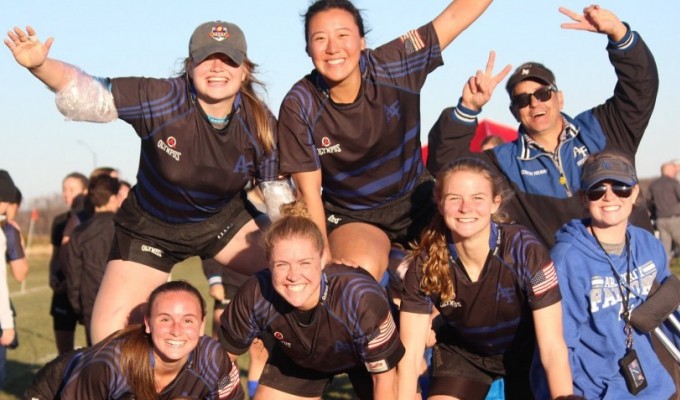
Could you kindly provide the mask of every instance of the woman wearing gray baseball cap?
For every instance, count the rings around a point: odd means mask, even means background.
[[[277,178],[277,159],[274,143],[275,118],[255,92],[255,64],[248,59],[246,39],[241,29],[235,24],[222,21],[211,21],[197,26],[189,41],[189,55],[179,76],[163,79],[134,77],[104,78],[91,76],[73,66],[47,57],[54,38],[41,42],[33,28],[14,28],[4,41],[19,65],[23,66],[55,92],[58,109],[70,119],[98,122],[107,122],[119,118],[132,126],[141,140],[141,153],[136,185],[116,216],[116,233],[105,275],[94,308],[92,319],[92,338],[95,343],[126,324],[133,309],[144,302],[153,289],[167,280],[173,265],[189,257],[214,258],[220,263],[247,275],[264,267],[267,262],[258,246],[259,226],[266,222],[266,218],[245,201],[244,187],[253,180],[263,182]]]

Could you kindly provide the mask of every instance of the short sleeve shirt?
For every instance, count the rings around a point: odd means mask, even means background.
[[[435,30],[430,23],[373,50],[364,50],[360,58],[360,68],[362,75],[362,85],[357,99],[352,104],[338,104],[331,101],[328,86],[316,70],[295,84],[283,100],[279,115],[279,138],[281,171],[291,173],[321,170],[324,201],[353,210],[373,208],[400,197],[412,190],[417,183],[423,168],[420,146],[420,91],[428,74],[442,64],[441,51]]]
[[[492,224],[491,250],[479,279],[475,282],[471,282],[461,267],[454,249],[451,254],[450,269],[454,287],[455,298],[444,303],[438,294],[426,295],[421,288],[422,270],[425,255],[421,254],[413,262],[406,273],[401,305],[401,311],[424,314],[429,313],[433,305],[447,322],[447,331],[456,344],[482,356],[488,356],[520,351],[516,346],[532,346],[527,350],[530,355],[534,345],[534,332],[532,311],[557,303],[561,298],[555,270],[547,249],[534,234],[519,225]],[[517,338],[527,338],[520,342]]]
[[[134,190],[140,205],[151,215],[169,223],[188,223],[201,221],[219,212],[235,194],[242,190],[250,179],[271,180],[277,176],[276,153],[266,154],[257,141],[256,126],[248,103],[237,93],[229,123],[222,129],[217,129],[212,126],[199,106],[185,77],[169,79],[131,78],[116,78],[111,80],[112,92],[119,117],[133,127],[142,141],[137,183]],[[277,127],[274,118],[270,113],[271,127]]]
[[[333,373],[344,371],[364,364],[369,372],[377,373],[386,371],[396,366],[404,351],[383,289],[365,270],[340,265],[325,266],[322,277],[320,302],[308,324],[301,323],[292,307],[275,292],[271,283],[271,274],[269,270],[265,270],[250,278],[240,289],[221,317],[221,342],[231,354],[244,353],[254,338],[262,332],[268,332],[273,336],[282,353],[297,365],[322,372]]]

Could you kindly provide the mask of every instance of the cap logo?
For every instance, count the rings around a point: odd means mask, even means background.
[[[602,168],[607,170],[610,169],[611,169],[611,167],[608,161],[606,160],[605,159],[602,163]]]
[[[230,35],[226,27],[224,26],[214,26],[216,27],[212,27],[211,33],[208,35],[212,38],[217,41],[222,41],[229,37],[230,37]]]
[[[523,70],[522,68],[521,75],[525,76],[528,75],[529,75],[530,71],[528,68],[524,68]]]

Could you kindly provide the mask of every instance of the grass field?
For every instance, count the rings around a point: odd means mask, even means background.
[[[52,321],[49,311],[51,296],[51,291],[48,285],[48,276],[47,267],[50,255],[48,251],[35,251],[29,253],[30,272],[24,284],[20,286],[12,277],[8,278],[11,298],[17,312],[16,325],[20,344],[18,348],[7,351],[7,377],[4,387],[4,391],[0,391],[0,400],[11,399],[20,399],[23,392],[32,379],[34,373],[42,366],[56,356],[56,349],[53,338]],[[190,259],[174,267],[172,279],[185,279],[200,289],[205,298],[208,299],[208,286],[201,269],[199,259]],[[354,399],[348,380],[343,375],[335,379],[324,399]],[[76,346],[85,346],[84,329],[79,325],[76,334]],[[207,321],[206,332],[211,332],[211,321]],[[247,365],[247,359],[241,359],[238,365]],[[241,376],[246,376],[243,370]]]

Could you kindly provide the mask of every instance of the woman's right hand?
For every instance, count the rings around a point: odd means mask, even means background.
[[[8,31],[8,39],[4,40],[5,45],[9,48],[18,64],[29,69],[37,68],[43,65],[46,59],[54,39],[49,37],[44,44],[38,40],[35,30],[28,25],[25,32],[16,26],[13,31]]]

